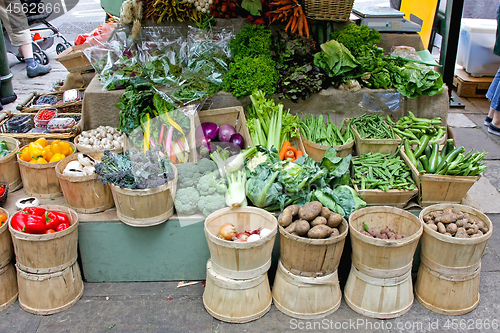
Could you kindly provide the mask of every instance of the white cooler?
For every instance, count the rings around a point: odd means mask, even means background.
[[[459,43],[457,53],[457,63],[463,67],[465,71],[474,77],[491,76],[495,75],[500,66],[500,56],[494,55],[493,50],[495,43],[497,23],[496,19],[474,19],[464,18],[461,22],[461,31],[459,39]]]

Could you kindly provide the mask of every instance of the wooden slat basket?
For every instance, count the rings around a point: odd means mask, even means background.
[[[78,227],[79,222],[77,213],[73,210],[64,206],[54,205],[48,205],[46,206],[39,206],[48,210],[58,211],[67,215],[70,222],[70,227],[61,231],[49,234],[29,234],[14,229],[9,218],[9,229],[12,239],[16,261],[16,266],[20,269],[25,272],[36,274],[47,274],[55,272],[59,272],[69,267],[75,263],[77,259]]]
[[[350,16],[354,1],[355,0],[341,0],[337,1],[319,0],[305,0],[304,3],[306,16],[311,19],[321,20],[338,21],[348,21]]]
[[[279,226],[280,238],[280,264],[286,270],[295,275],[309,277],[323,276],[331,274],[337,270],[342,254],[345,242],[348,232],[348,226],[347,221],[343,218],[342,223],[339,227],[340,235],[334,238],[318,239],[312,239],[289,234],[282,226]]]
[[[74,153],[57,163],[55,170],[65,199],[68,206],[73,209],[78,213],[94,213],[101,212],[114,207],[113,197],[109,186],[104,184],[96,178],[99,176],[96,174],[84,176],[69,176],[63,175],[63,171],[69,162],[74,161],[78,159],[78,153]],[[98,162],[103,155],[102,153],[90,155]]]
[[[17,154],[20,149],[20,143],[17,139],[10,137],[0,137],[0,141],[5,141],[8,149],[13,151],[0,159],[0,176],[1,180],[7,182],[9,185],[9,192],[13,192],[22,187],[22,181],[20,173],[19,166],[17,160]]]
[[[307,153],[311,158],[317,162],[321,162],[326,152],[331,146],[320,145],[305,139],[301,133],[300,137],[302,142],[305,149],[305,153]],[[343,145],[333,146],[336,151],[338,157],[345,157],[353,153],[354,140]]]
[[[418,301],[424,306],[432,311],[445,315],[462,315],[474,310],[478,305],[480,297],[479,293],[480,281],[481,259],[489,239],[493,232],[493,225],[491,221],[485,214],[469,206],[454,204],[437,204],[428,207],[421,211],[419,217],[422,222],[423,217],[431,212],[443,209],[450,206],[484,222],[488,228],[488,232],[478,238],[457,238],[444,235],[432,230],[424,223],[424,230],[421,240],[421,262],[415,286],[415,294]]]
[[[10,232],[8,232],[9,226],[8,228],[9,213],[4,209],[0,207],[0,214],[7,216],[7,222],[3,224],[0,228],[0,268],[4,267],[10,263],[12,257],[13,249],[11,237]]]
[[[158,187],[150,189],[133,189],[121,188],[113,184],[108,185],[110,186],[117,212],[118,219],[129,226],[138,227],[147,227],[157,225],[165,222],[173,215],[174,209],[174,201],[177,185],[178,174],[175,166],[170,164],[174,172],[174,178],[167,183]]]
[[[16,301],[18,297],[18,287],[15,268],[12,263],[8,263],[5,267],[0,268],[0,311],[6,309]]]
[[[17,158],[25,193],[29,196],[34,196],[38,198],[47,199],[58,197],[63,195],[55,169],[58,162],[46,163],[32,163],[23,161],[18,154]],[[70,142],[74,155],[76,150],[74,144]],[[49,141],[49,145],[52,141],[52,140]]]
[[[213,270],[218,274],[225,276],[232,279],[250,279],[258,277],[267,272],[271,264],[271,256],[277,232],[277,220],[273,215],[262,209],[254,207],[245,207],[231,208],[227,207],[217,211],[211,214],[205,219],[204,230],[211,256]],[[218,238],[219,230],[221,226],[226,223],[232,223],[238,232],[255,230],[261,228],[266,228],[271,230],[270,234],[258,240],[251,242],[239,242],[229,241]]]
[[[18,113],[14,114],[0,122],[0,135],[3,137],[7,137],[14,138],[20,141],[21,146],[27,145],[31,142],[35,141],[40,138],[45,138],[48,140],[71,140],[81,132],[83,126],[81,113],[68,113],[63,115],[59,115],[58,118],[71,117],[77,119],[76,124],[71,131],[64,133],[9,133],[7,127],[7,121],[13,117],[29,115],[31,118],[32,125],[36,114],[36,113]]]
[[[368,153],[373,153],[394,154],[397,150],[399,146],[402,142],[402,139],[395,133],[396,139],[384,139],[366,138],[362,138],[358,131],[351,125],[352,130],[354,134],[355,140],[355,151],[358,156]]]
[[[84,286],[79,266],[76,261],[74,264],[59,272],[44,274],[35,274],[26,272],[22,270],[17,265],[17,275],[19,291],[19,303],[22,309],[28,312],[38,315],[49,315],[63,311],[74,305],[82,297]]]

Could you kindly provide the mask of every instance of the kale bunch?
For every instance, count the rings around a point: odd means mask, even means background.
[[[120,103],[115,105],[120,111],[120,120],[118,130],[127,134],[132,133],[135,129],[141,125],[141,115],[146,112],[153,113],[152,111],[155,107],[153,102],[153,98],[155,94],[152,83],[144,83],[142,84],[128,86],[120,99]]]

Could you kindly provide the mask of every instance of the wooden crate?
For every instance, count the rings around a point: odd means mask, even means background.
[[[431,174],[421,174],[413,164],[409,160],[402,146],[403,158],[409,166],[413,176],[418,179],[419,197],[419,203],[423,206],[427,206],[440,203],[461,203],[462,200],[466,195],[468,191],[481,176],[482,175],[472,176],[437,175]]]
[[[396,139],[382,139],[366,138],[362,138],[357,130],[351,125],[351,128],[354,134],[355,140],[355,147],[356,155],[360,156],[360,155],[368,153],[373,153],[394,154],[401,143],[402,139],[395,133]]]
[[[462,69],[461,68],[457,68],[454,75],[453,84],[457,89],[457,95],[461,97],[469,97],[484,98],[488,89],[490,85],[493,80],[493,77],[483,77],[477,78],[471,76]]]
[[[82,51],[91,45],[84,43],[86,44],[71,46],[55,57],[55,60],[59,62],[70,72],[80,72],[94,69],[91,63]]]
[[[412,177],[416,185],[415,189],[411,191],[405,190],[397,190],[397,189],[386,191],[374,189],[370,189],[360,190],[356,184],[352,185],[362,200],[364,200],[367,204],[367,206],[391,206],[400,208],[404,208],[409,201],[416,195],[418,194],[418,188],[419,180],[418,176],[412,173]],[[408,166],[409,161],[403,157],[402,149],[399,154],[399,155],[403,160]]]

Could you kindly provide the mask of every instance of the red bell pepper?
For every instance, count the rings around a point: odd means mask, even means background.
[[[68,216],[66,214],[55,211],[49,211],[59,218],[58,219],[60,224],[62,223],[66,223],[68,226],[69,228],[70,222]]]
[[[40,216],[32,215],[28,215],[26,223],[24,228],[23,229],[24,232],[31,234],[45,234],[46,230],[47,230],[45,221],[44,217]]]
[[[22,212],[17,212],[11,219],[11,224],[14,229],[18,231],[23,231],[24,228],[29,215],[28,213]]]
[[[56,230],[58,232],[66,229],[69,228],[69,224],[65,223],[60,223],[62,224],[59,224]]]
[[[31,206],[33,207],[27,207],[23,209],[23,212],[29,213],[29,214],[37,216],[44,216],[46,210],[43,208],[37,207]]]
[[[58,226],[61,222],[59,219],[59,217],[52,211],[47,211],[45,212],[45,216],[46,228],[49,229],[56,230]]]

